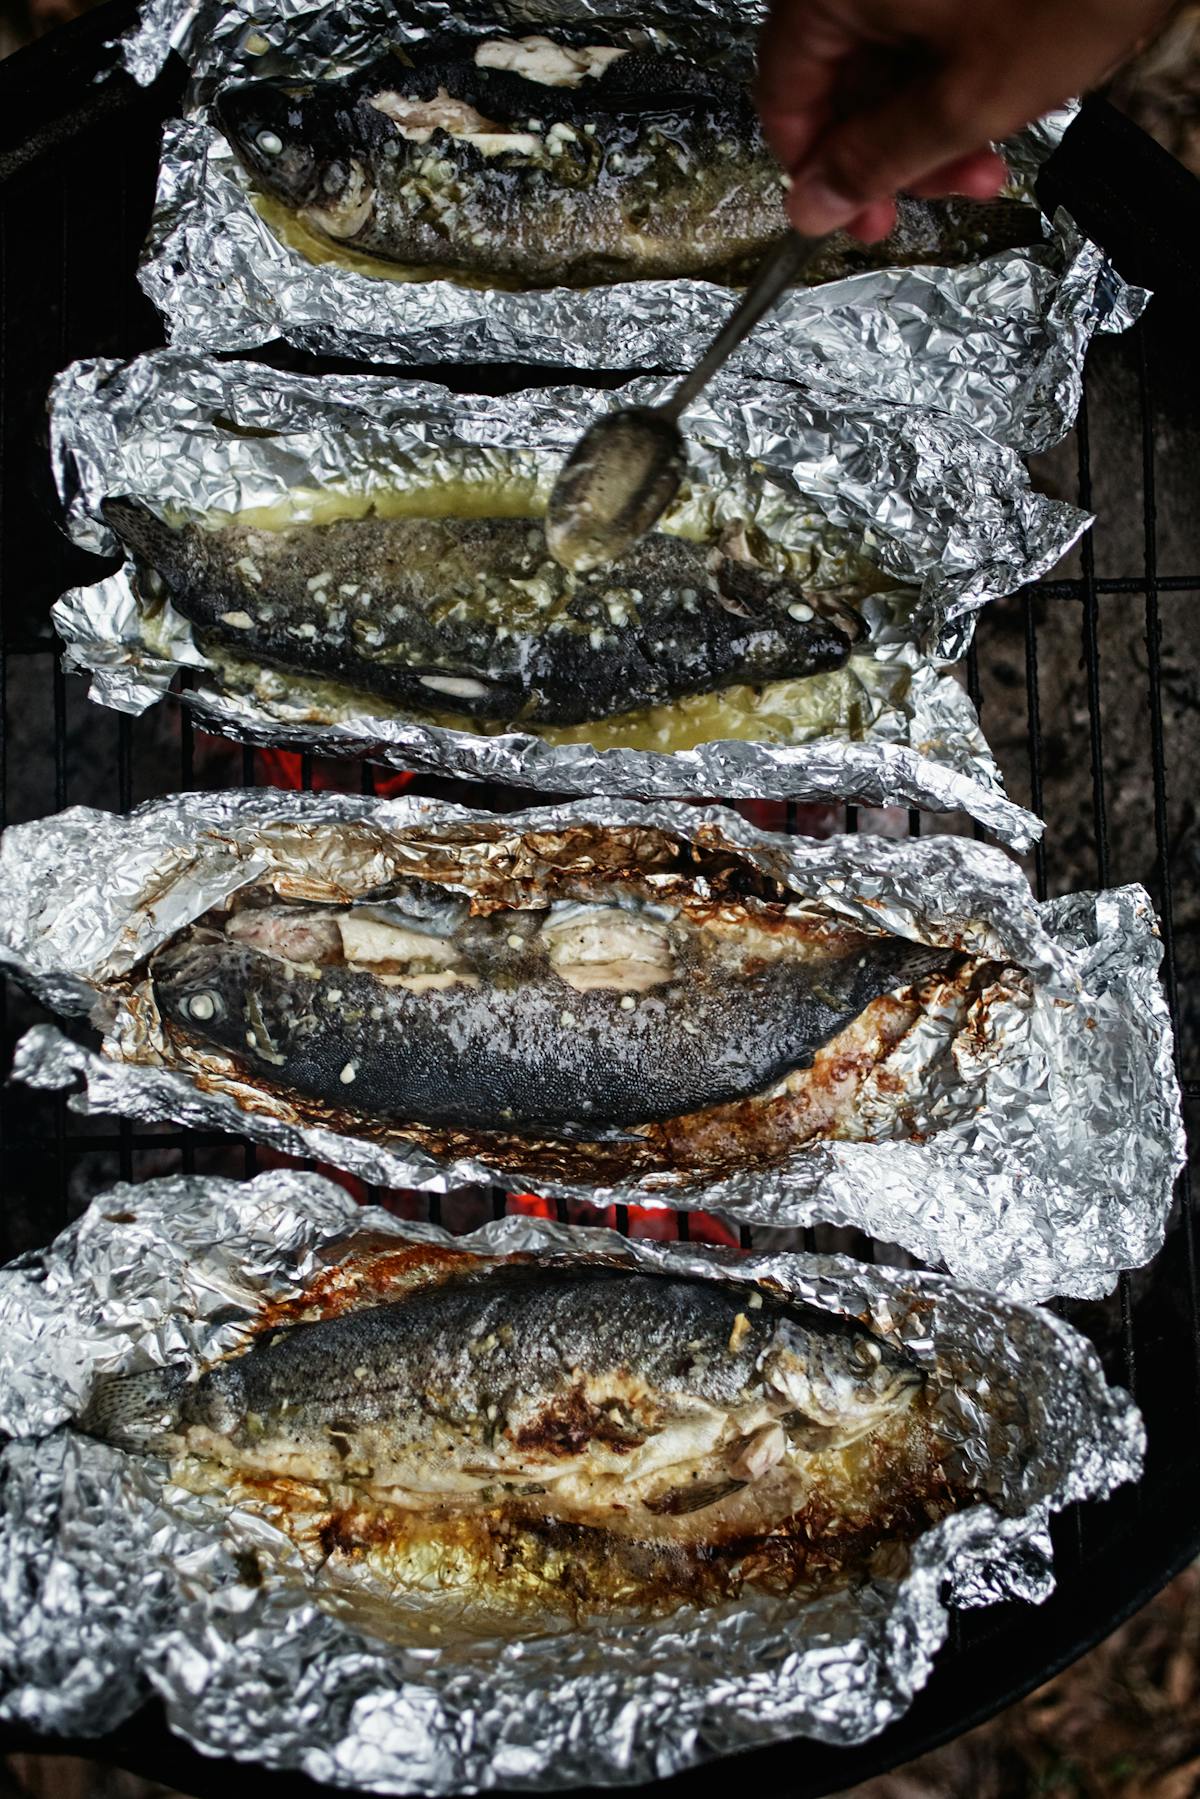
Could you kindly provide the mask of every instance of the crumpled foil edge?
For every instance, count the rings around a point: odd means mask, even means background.
[[[943,416],[844,400],[835,407],[802,401],[794,388],[719,380],[698,407],[690,427],[691,487],[683,509],[701,522],[740,518],[787,551],[815,559],[818,586],[862,556],[889,579],[921,591],[915,612],[881,594],[865,602],[873,642],[850,662],[860,699],[836,699],[800,727],[810,740],[789,744],[725,738],[675,752],[551,743],[530,733],[483,736],[351,705],[318,710],[301,682],[235,692],[200,652],[189,625],[165,604],[147,614],[134,589],[132,566],[90,588],[71,590],[53,609],[70,668],[91,671],[95,699],[131,713],[166,692],[182,668],[198,678],[184,699],[213,728],[250,742],[299,745],[409,768],[563,792],[841,799],[967,810],[1008,842],[1027,848],[1041,828],[1032,815],[1005,798],[970,700],[943,666],[966,649],[977,608],[1046,572],[1087,527],[1087,514],[1033,493],[1016,457]],[[579,430],[615,405],[653,400],[658,384],[643,381],[613,393],[577,388],[532,389],[501,398],[453,394],[441,387],[368,376],[305,377],[166,350],[123,365],[106,359],[75,364],[59,377],[52,392],[51,448],[70,533],[81,547],[109,555],[118,546],[100,511],[104,498],[125,493],[160,509],[234,512],[338,488],[369,494],[453,479],[462,459],[508,458],[546,489]],[[866,742],[848,741],[846,707],[862,710]]]

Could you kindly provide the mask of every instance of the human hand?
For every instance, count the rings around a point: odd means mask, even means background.
[[[784,169],[794,177],[786,202],[794,226],[811,235],[843,227],[868,242],[886,236],[895,223],[895,194],[901,190],[926,198],[952,193],[990,199],[1005,182],[1004,165],[988,146],[1107,76],[1167,12],[1165,0],[892,0],[774,0],[759,46],[758,102],[767,138]]]

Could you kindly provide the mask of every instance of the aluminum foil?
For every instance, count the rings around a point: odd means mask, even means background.
[[[601,1622],[517,1640],[459,1632],[447,1648],[411,1648],[372,1637],[319,1604],[319,1577],[297,1578],[286,1536],[248,1508],[174,1486],[164,1464],[76,1436],[68,1427],[97,1372],[222,1356],[244,1341],[262,1303],[292,1296],[360,1230],[393,1241],[448,1242],[434,1226],[402,1225],[317,1176],[284,1171],[243,1183],[176,1178],[114,1188],[51,1246],[0,1271],[0,1428],[14,1439],[0,1451],[0,1719],[72,1736],[106,1732],[152,1694],[163,1700],[171,1727],[201,1750],[302,1772],[325,1784],[385,1792],[453,1794],[497,1787],[529,1790],[642,1782],[757,1743],[803,1735],[838,1744],[862,1740],[892,1723],[926,1680],[947,1628],[946,1606],[1043,1599],[1053,1587],[1048,1515],[1075,1500],[1100,1497],[1140,1473],[1145,1440],[1139,1413],[1125,1392],[1107,1385],[1091,1345],[1063,1321],[946,1282],[831,1257],[734,1255],[682,1244],[654,1245],[513,1216],[457,1241],[482,1252],[529,1251],[550,1258],[591,1248],[639,1267],[735,1282],[767,1276],[788,1294],[823,1310],[862,1316],[909,1347],[939,1385],[939,1420],[985,1500],[942,1521],[916,1540],[906,1571],[807,1603],[760,1595],[651,1622]],[[262,1578],[247,1585],[246,1552],[253,1553]]]
[[[383,0],[354,0],[333,12],[308,0],[278,0],[268,17],[246,0],[153,0],[124,49],[126,64],[143,80],[154,73],[170,47],[182,48],[194,74],[186,116],[166,128],[156,207],[141,278],[178,346],[230,352],[281,337],[305,350],[390,362],[514,361],[581,368],[689,368],[730,311],[730,290],[710,282],[683,279],[521,293],[376,278],[331,262],[316,264],[280,241],[257,212],[234,154],[209,117],[209,101],[223,81],[273,75],[318,78],[360,66],[389,41],[413,46],[438,29],[482,35],[594,22],[603,40],[672,47],[749,74],[762,7],[754,0],[706,0],[683,13],[668,0],[631,7],[588,0],[476,0],[449,8],[445,0],[409,0],[401,15]],[[871,402],[902,402],[942,408],[1022,451],[1048,448],[1069,430],[1080,402],[1083,357],[1095,331],[1122,331],[1139,316],[1149,295],[1122,282],[1105,255],[1062,214],[1046,226],[1045,246],[1001,252],[962,269],[904,268],[860,275],[787,296],[730,364],[740,379],[781,379]],[[1018,184],[1027,178],[1057,141],[1071,113],[1065,108],[1005,145]]]
[[[726,809],[595,800],[501,817],[414,798],[387,801],[263,790],[171,796],[122,817],[81,807],[7,831],[0,846],[0,957],[52,1008],[93,1015],[106,1031],[102,1055],[42,1024],[17,1045],[14,1076],[40,1088],[87,1084],[79,1108],[230,1132],[352,1172],[370,1184],[432,1192],[496,1182],[602,1206],[619,1203],[708,1209],[740,1221],[793,1227],[819,1221],[854,1226],[969,1280],[1021,1298],[1105,1295],[1121,1270],[1142,1264],[1160,1247],[1183,1143],[1168,1013],[1157,973],[1161,950],[1148,897],[1138,886],[1036,903],[1019,868],[1001,852],[956,836],[897,841],[845,835],[824,843],[760,832]],[[573,1177],[531,1178],[527,1166],[494,1165],[464,1137],[442,1156],[392,1132],[367,1139],[349,1124],[315,1123],[283,1095],[248,1087],[207,1057],[200,1085],[163,1038],[144,965],[155,947],[250,883],[309,900],[343,902],[419,870],[436,843],[439,877],[487,898],[536,906],[555,856],[594,856],[596,828],[661,832],[705,855],[731,853],[785,887],[805,908],[994,961],[1004,967],[969,1006],[938,998],[896,1046],[857,1103],[851,1140],[808,1142],[780,1164],[713,1173],[658,1172],[606,1183],[589,1176],[581,1153]]]
[[[1048,570],[1087,525],[1085,513],[1034,494],[1016,457],[940,414],[847,402],[831,412],[778,384],[743,385],[718,381],[694,411],[690,483],[678,516],[713,533],[735,517],[754,523],[803,576],[821,586],[855,580],[882,589],[865,603],[872,637],[843,672],[794,684],[785,708],[768,688],[744,738],[714,739],[677,752],[604,746],[618,735],[600,720],[594,742],[556,742],[526,731],[490,736],[439,726],[371,701],[324,693],[302,677],[228,670],[204,658],[185,619],[150,596],[139,597],[132,564],[98,585],[66,594],[53,609],[70,668],[90,671],[94,699],[136,713],[166,693],[184,669],[195,681],[182,696],[206,727],[252,742],[299,745],[406,767],[569,793],[834,799],[968,811],[1004,840],[1025,848],[1041,830],[1035,817],[1006,799],[970,700],[946,667],[966,647],[977,608]],[[304,518],[318,490],[370,494],[505,475],[528,482],[542,500],[579,430],[609,407],[648,396],[644,383],[613,393],[581,388],[533,389],[499,399],[370,376],[306,377],[166,350],[123,365],[106,359],[75,364],[56,380],[52,398],[52,451],[70,533],[83,548],[107,554],[118,548],[99,511],[104,498],[121,494],[194,515],[285,505]]]

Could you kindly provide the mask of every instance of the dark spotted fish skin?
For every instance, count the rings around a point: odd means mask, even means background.
[[[824,941],[799,938],[792,953],[768,954],[735,931],[649,920],[613,905],[581,910],[593,957],[584,972],[591,983],[598,963],[613,971],[585,988],[555,913],[511,912],[467,920],[439,939],[407,943],[382,975],[339,959],[314,962],[296,930],[348,930],[348,911],[274,907],[252,940],[194,926],[153,958],[151,970],[158,1011],[185,1037],[229,1051],[265,1083],[371,1119],[596,1139],[616,1128],[660,1122],[764,1091],[811,1057],[876,998],[954,962],[952,954],[899,939],[842,931]]]
[[[470,51],[433,57],[407,69],[390,54],[344,83],[319,84],[301,93],[263,82],[226,90],[217,101],[218,122],[255,182],[324,237],[366,255],[402,265],[496,278],[521,286],[583,286],[630,279],[718,273],[752,264],[783,228],[782,176],[763,145],[747,93],[736,85],[678,60],[630,53],[576,89],[548,86],[507,71],[476,68]],[[411,142],[380,106],[381,95],[432,103],[440,91],[512,135],[514,148],[485,154],[472,142],[439,129],[426,143]]]
[[[485,1505],[496,1498],[498,1481],[521,1493],[535,1482],[538,1507],[552,1514],[610,1525],[616,1512],[641,1535],[703,1531],[705,1510],[760,1482],[782,1518],[797,1504],[807,1449],[845,1447],[910,1407],[925,1378],[905,1352],[847,1319],[789,1301],[764,1288],[641,1272],[592,1259],[481,1263],[463,1255],[463,1268],[392,1301],[259,1334],[249,1349],[188,1381],[179,1368],[98,1381],[79,1424],[86,1431],[133,1451],[190,1450],[249,1471],[346,1480],[429,1507]]]
[[[805,590],[798,581],[695,542],[657,532],[621,560],[585,576],[570,574],[549,557],[541,525],[529,519],[363,518],[265,531],[232,524],[218,529],[166,524],[138,502],[123,498],[104,502],[104,517],[135,555],[162,578],[174,607],[211,640],[254,662],[341,683],[411,709],[505,723],[573,725],[740,683],[757,684],[827,672],[844,665],[862,620],[836,596]]]
[[[1013,199],[981,201],[955,196],[930,201],[900,194],[897,200],[897,224],[887,238],[878,243],[865,244],[843,232],[834,233],[819,257],[805,272],[806,283],[813,285],[886,268],[914,266],[964,267],[992,254],[1034,246],[1044,241],[1040,214],[1034,206]]]
[[[222,128],[255,183],[329,240],[386,262],[533,287],[689,276],[742,280],[785,228],[782,177],[761,136],[749,95],[738,83],[678,59],[631,52],[573,88],[547,86],[507,70],[476,68],[472,50],[451,45],[429,51],[411,68],[391,53],[348,80],[293,88],[258,82],[225,90],[216,104]],[[964,261],[1040,238],[1037,209],[1015,202],[904,200],[897,229],[882,245],[864,246],[839,233],[809,279],[827,280],[865,268]],[[468,139],[437,128],[422,144],[405,137],[386,109],[398,100],[428,105],[443,94],[512,136],[513,148],[483,151]]]

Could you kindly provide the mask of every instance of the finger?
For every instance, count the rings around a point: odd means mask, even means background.
[[[1014,41],[1001,12],[976,16],[968,33],[927,46],[939,59],[927,74],[903,83],[876,104],[856,110],[830,127],[817,142],[789,192],[789,211],[801,230],[813,233],[848,225],[869,202],[911,187],[947,164],[965,159],[1062,102],[1066,95],[1089,86],[1134,37],[1137,28],[1159,9],[1163,0],[1124,0],[1099,9],[1081,30],[1079,8],[1066,0],[1047,0]]]
[[[847,234],[865,243],[875,243],[889,236],[897,223],[897,205],[893,199],[872,202],[858,212],[843,228]]]
[[[873,201],[855,217],[846,228],[850,235],[865,243],[879,242],[891,234],[897,223],[897,209],[895,200]]]
[[[1002,159],[991,150],[983,150],[943,165],[920,180],[910,183],[906,191],[918,198],[935,198],[947,195],[961,195],[982,200],[994,198],[1001,192],[1008,179],[1008,171]]]
[[[912,187],[938,169],[976,155],[982,143],[1001,138],[1056,102],[1058,92],[1033,85],[1027,69],[1014,89],[1011,67],[998,81],[995,68],[977,62],[966,66],[952,65],[900,92],[874,109],[857,114],[832,127],[817,144],[805,167],[798,171],[788,196],[789,213],[799,229],[813,234],[849,225],[869,202]]]
[[[758,45],[755,96],[767,141],[785,170],[795,168],[826,128],[841,64],[856,48],[856,34],[828,12],[821,0],[774,0]]]

